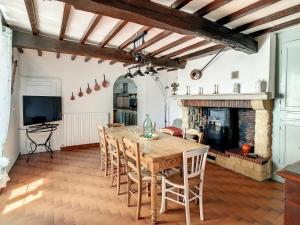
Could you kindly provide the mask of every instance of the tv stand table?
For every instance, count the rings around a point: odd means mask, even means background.
[[[49,153],[51,158],[53,158],[53,151],[51,147],[51,140],[53,132],[56,131],[59,124],[39,124],[41,125],[36,125],[27,127],[26,130],[26,135],[27,137],[30,141],[30,151],[28,152],[27,163],[32,155],[34,154],[39,146],[44,147],[47,152]],[[41,143],[37,143],[31,135],[35,133],[49,133],[47,138],[46,138],[45,142]]]

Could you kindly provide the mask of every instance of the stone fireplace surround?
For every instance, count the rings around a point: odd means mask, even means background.
[[[211,100],[210,96],[199,95],[197,96],[176,96],[177,102],[182,110],[182,128],[186,129],[190,128],[189,119],[189,107],[195,107],[199,108],[204,107],[221,107],[232,108],[251,109],[255,110],[255,123],[254,146],[254,153],[260,157],[256,159],[248,158],[236,152],[226,151],[223,153],[210,149],[209,156],[211,162],[223,167],[251,178],[258,181],[263,181],[271,178],[272,164],[271,156],[272,124],[272,118],[273,100],[266,97],[260,99],[260,98],[248,96],[236,95],[219,96],[214,95]]]

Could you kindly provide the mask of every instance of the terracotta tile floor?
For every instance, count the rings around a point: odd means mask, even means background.
[[[55,152],[53,161],[46,153],[41,153],[38,158],[34,156],[27,166],[25,157],[19,158],[10,173],[11,181],[6,189],[0,196],[0,225],[38,225],[49,224],[86,225],[97,224],[101,225],[138,224],[150,224],[150,198],[143,196],[142,219],[136,222],[135,217],[136,207],[126,208],[126,194],[117,196],[115,188],[110,188],[110,178],[104,178],[99,168],[99,158],[97,149],[79,149],[72,151]],[[260,183],[208,163],[206,169],[204,199],[205,223],[200,223],[198,206],[193,203],[191,205],[192,224],[227,225],[276,225],[283,224],[283,185],[272,181]],[[159,216],[160,224],[185,224],[184,209],[180,206],[170,203],[167,213]],[[121,189],[124,194],[126,190],[126,184]]]

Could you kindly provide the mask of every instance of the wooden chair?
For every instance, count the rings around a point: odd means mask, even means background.
[[[203,132],[199,132],[198,130],[194,129],[187,129],[186,131],[185,129],[184,137],[185,139],[190,140],[197,141],[198,143],[202,143],[203,139]],[[196,140],[192,137],[196,137],[197,138]]]
[[[122,123],[111,123],[107,124],[108,129],[109,128],[114,127],[124,127],[124,124]]]
[[[207,146],[206,148],[183,152],[183,174],[176,174],[172,175],[167,178],[163,177],[162,180],[162,197],[161,208],[160,212],[162,213],[166,211],[166,199],[185,206],[186,218],[186,224],[189,225],[191,224],[190,217],[190,213],[189,202],[195,200],[199,200],[200,220],[202,221],[204,220],[203,209],[203,190],[204,174],[207,155],[209,147]],[[176,199],[166,195],[167,193],[171,193],[178,197]],[[190,192],[193,196],[191,199],[189,196]],[[183,194],[180,192],[183,191]]]
[[[111,169],[111,187],[115,186],[114,185],[114,180],[116,177],[117,181],[116,185],[117,187],[117,193],[119,196],[120,192],[120,183],[121,175],[124,174],[125,174],[125,163],[124,156],[121,150],[120,149],[119,141],[113,138],[113,136],[109,134],[106,134],[105,136],[106,138],[108,149],[110,155]]]
[[[109,154],[107,146],[107,143],[105,135],[106,135],[105,131],[105,127],[101,126],[102,125],[97,125],[99,137],[100,141],[99,140],[100,148],[100,158],[101,162],[100,166],[102,171],[104,166],[105,176],[107,176],[108,172],[108,165],[110,162]]]
[[[170,129],[165,128],[161,128],[163,129],[160,129],[160,132],[168,134],[174,136],[174,134],[175,132]]]
[[[141,185],[145,184],[149,194],[150,190],[151,180],[151,175],[150,171],[146,170],[144,170],[141,168],[139,143],[137,143],[131,140],[126,138],[122,138],[124,153],[125,160],[127,172],[127,177],[128,181],[127,186],[128,190],[127,191],[127,202],[128,208],[130,205],[131,196],[133,196],[136,200],[137,198],[137,209],[136,218],[139,219],[140,217],[141,206],[142,200],[142,190],[145,188]],[[138,191],[133,191],[132,187],[132,183],[138,184],[137,185],[137,190]],[[137,192],[137,197],[135,194]]]

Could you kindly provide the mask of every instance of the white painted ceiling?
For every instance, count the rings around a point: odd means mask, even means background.
[[[38,27],[41,34],[58,38],[60,31],[63,14],[64,3],[56,1],[52,1],[34,0],[38,22]],[[31,28],[25,5],[24,0],[0,0],[0,8],[7,23],[14,28],[31,32]],[[95,15],[92,13],[77,10],[72,7],[69,18],[64,38],[70,40],[79,41],[86,30],[90,22]],[[248,15],[226,24],[227,27],[233,28],[250,22],[298,4],[300,4],[300,0],[283,0],[256,11]],[[87,39],[87,43],[98,45],[120,20],[120,19],[103,16],[94,30]],[[214,22],[215,21],[236,11],[252,4],[260,0],[234,0],[204,16]],[[143,25],[130,22],[107,44],[111,47],[117,47],[137,32]],[[149,46],[144,50],[147,52],[152,52],[162,47],[179,39],[185,35],[174,33]],[[300,17],[300,13],[297,13],[248,30],[243,33],[250,33],[277,25]],[[191,13],[195,12],[213,1],[214,0],[193,0],[180,10]],[[188,41],[159,54],[158,57],[163,56],[203,40],[202,38],[196,37]],[[163,31],[156,28],[152,28],[145,37],[145,42]],[[152,0],[152,1],[169,7],[175,0]],[[214,43],[209,44],[186,52],[181,55],[185,55],[214,45]],[[132,49],[132,44],[126,50]]]

